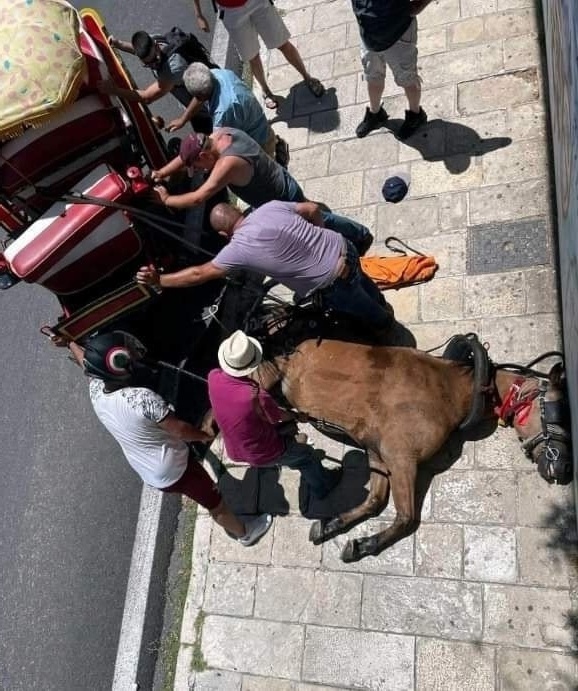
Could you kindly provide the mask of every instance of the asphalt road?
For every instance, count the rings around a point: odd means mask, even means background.
[[[52,321],[59,313],[55,299],[42,289],[21,284],[0,295],[2,326],[0,333],[0,377],[1,387],[0,430],[0,691],[96,691],[110,689],[139,504],[141,485],[114,443],[95,418],[88,399],[86,380],[64,352],[51,347],[37,331],[42,324]],[[193,28],[192,3],[176,0],[160,3],[132,0],[124,2],[97,2],[92,5],[101,12],[111,33],[127,38],[138,28],[162,32],[174,25]],[[144,70],[135,75],[139,84],[147,85],[151,75]],[[161,108],[153,110],[171,116],[169,96]]]

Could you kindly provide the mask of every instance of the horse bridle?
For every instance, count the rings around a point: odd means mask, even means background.
[[[571,436],[565,429],[568,423],[568,409],[567,404],[562,397],[554,401],[546,401],[546,395],[551,384],[550,379],[545,373],[532,369],[534,365],[547,358],[558,357],[564,362],[563,354],[557,351],[550,351],[536,358],[526,366],[511,364],[496,365],[496,369],[509,370],[538,378],[538,387],[527,394],[523,394],[520,380],[514,381],[497,412],[504,425],[512,426],[521,406],[538,398],[540,418],[540,431],[534,436],[524,440],[520,439],[522,448],[527,457],[534,461],[534,452],[540,445],[544,444],[543,454],[544,460],[549,468],[560,460],[561,452],[556,443],[567,445],[571,443]],[[552,481],[555,477],[545,478]]]
[[[552,445],[553,440],[567,445],[570,441],[570,436],[564,429],[563,425],[567,416],[564,404],[562,399],[554,401],[546,401],[546,395],[549,384],[546,380],[540,379],[539,386],[538,399],[540,414],[540,432],[534,436],[523,441],[521,445],[526,455],[531,458],[533,452],[540,444],[545,443],[544,452],[548,461],[553,462],[558,461],[560,457],[560,450]]]

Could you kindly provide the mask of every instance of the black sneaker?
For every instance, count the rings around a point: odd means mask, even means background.
[[[404,140],[408,138],[421,126],[427,122],[427,115],[421,106],[418,114],[410,110],[405,110],[405,120],[398,133],[398,138]]]
[[[355,132],[358,138],[362,138],[368,135],[372,131],[381,127],[385,126],[389,116],[382,106],[377,113],[372,113],[367,106],[363,120],[357,127]]]
[[[277,135],[276,137],[275,150],[275,159],[282,167],[287,168],[290,160],[289,147],[286,141]]]

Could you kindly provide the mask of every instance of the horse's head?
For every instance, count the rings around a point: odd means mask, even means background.
[[[516,377],[503,399],[499,413],[501,418],[516,429],[526,455],[537,463],[540,475],[549,483],[567,484],[572,479],[572,464],[571,443],[569,431],[570,419],[564,366],[558,362],[550,371],[548,375],[536,376]]]

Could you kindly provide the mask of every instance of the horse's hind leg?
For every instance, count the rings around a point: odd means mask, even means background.
[[[371,516],[379,515],[387,504],[389,497],[389,482],[388,471],[379,457],[373,451],[368,451],[370,474],[370,482],[369,493],[364,502],[353,509],[334,518],[315,521],[311,526],[309,538],[315,545],[319,544],[346,531],[354,525]]]
[[[341,557],[344,562],[356,561],[368,555],[376,555],[396,542],[410,534],[417,528],[416,511],[416,486],[417,464],[412,460],[401,464],[395,464],[390,476],[391,488],[396,511],[396,515],[393,524],[383,531],[368,537],[351,540],[347,542],[342,552]]]

